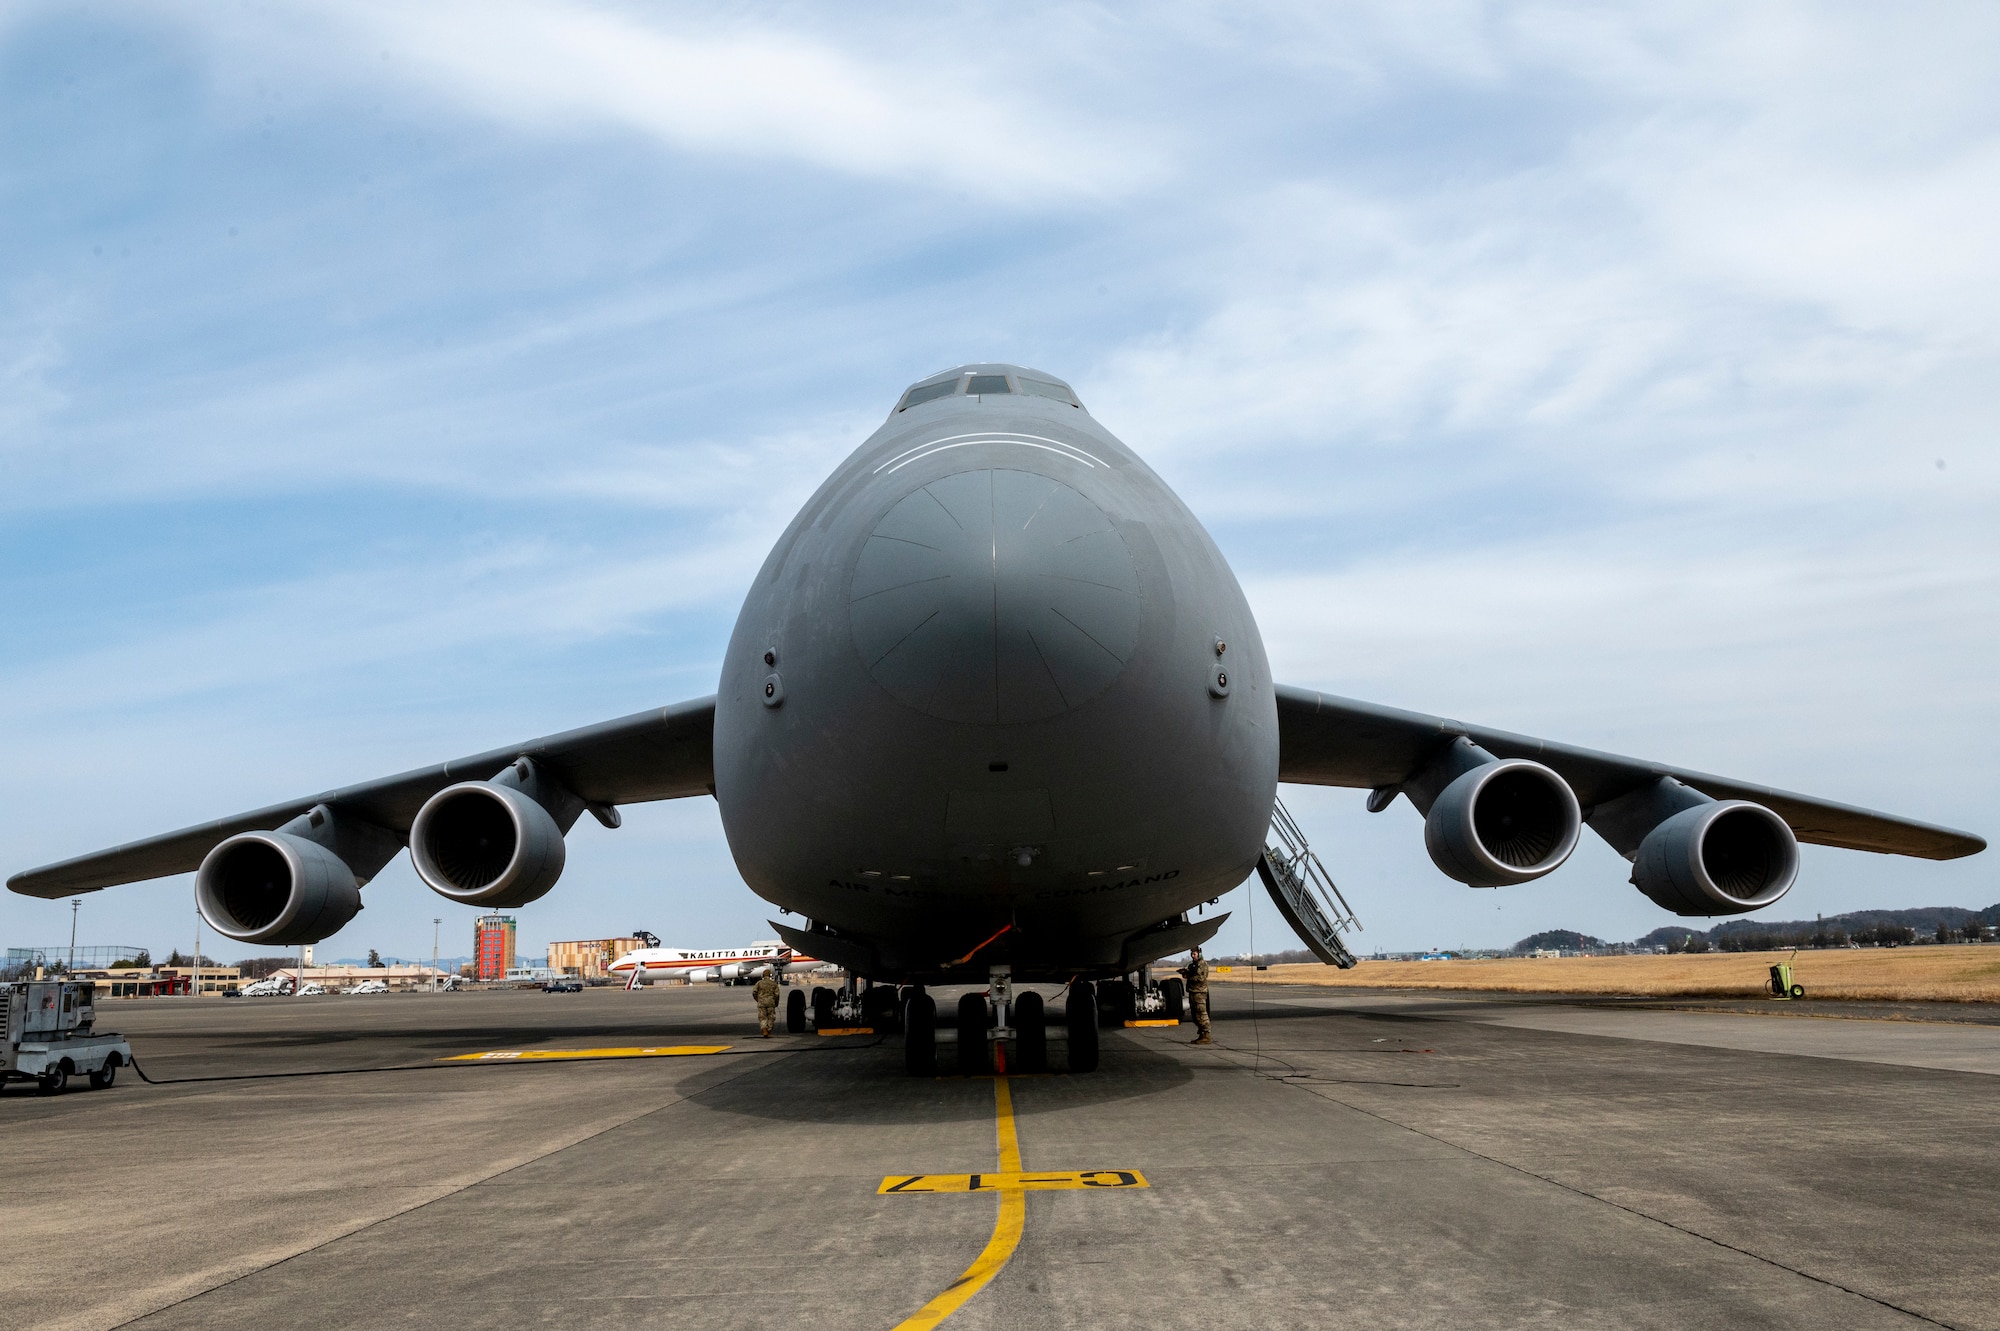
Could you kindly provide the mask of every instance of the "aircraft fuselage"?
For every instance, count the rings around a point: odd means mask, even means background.
[[[1013,928],[979,958],[1043,974],[1115,969],[1127,939],[1236,887],[1252,871],[1264,843],[1279,767],[1273,683],[1253,615],[1224,557],[1188,507],[1128,448],[1070,402],[1018,393],[958,393],[899,410],[825,481],[777,542],[744,601],[722,669],[714,731],[715,791],[732,853],[746,882],[769,902],[872,945],[888,972],[927,973],[1010,924]],[[1021,379],[1015,367],[972,367]]]

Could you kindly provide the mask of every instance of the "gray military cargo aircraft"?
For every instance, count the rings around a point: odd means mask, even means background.
[[[422,881],[451,900],[486,908],[518,908],[551,890],[565,865],[565,835],[584,812],[615,829],[624,803],[712,795],[746,884],[801,923],[772,925],[789,945],[869,982],[860,1003],[876,1021],[905,1025],[908,1066],[929,1071],[935,1055],[933,984],[985,985],[958,1004],[959,1067],[977,1070],[997,1034],[1015,1040],[1017,1068],[1045,1058],[1043,999],[1017,982],[1065,982],[1070,1069],[1095,1066],[1099,1015],[1151,1002],[1150,963],[1210,938],[1227,916],[1196,914],[1257,872],[1289,922],[1323,960],[1352,965],[1338,932],[1352,919],[1276,798],[1281,781],[1368,789],[1371,811],[1405,795],[1425,818],[1425,845],[1440,871],[1475,888],[1525,883],[1560,867],[1587,826],[1633,863],[1630,882],[1664,909],[1686,917],[1742,914],[1777,902],[1796,877],[1798,841],[1941,860],[1978,853],[1985,841],[1966,833],[1748,783],[1277,684],[1249,606],[1223,554],[1187,506],[1056,377],[1015,365],[979,363],[936,374],[907,389],[884,424],[823,483],[770,552],[739,613],[715,695],[284,803],[21,873],[9,888],[46,899],[192,870],[202,916],[230,939],[279,947],[335,934],[361,909],[360,888],[406,845]]]

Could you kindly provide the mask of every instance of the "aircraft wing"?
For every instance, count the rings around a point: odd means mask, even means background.
[[[7,885],[15,893],[53,899],[136,881],[194,871],[214,845],[244,830],[272,830],[321,803],[405,838],[418,810],[433,793],[459,781],[487,779],[522,755],[547,767],[604,819],[619,805],[713,793],[712,741],[715,699],[713,695],[363,783],[309,796],[86,855],[13,875]]]
[[[1439,751],[1461,736],[1500,758],[1528,758],[1546,765],[1568,782],[1584,811],[1666,776],[1718,800],[1745,800],[1760,804],[1784,819],[1801,842],[1944,861],[1980,852],[1987,842],[1969,833],[1769,787],[1280,684],[1277,688],[1281,782],[1394,790],[1420,771]]]

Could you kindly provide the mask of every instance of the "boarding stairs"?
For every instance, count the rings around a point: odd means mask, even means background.
[[[1352,968],[1357,962],[1338,934],[1361,928],[1356,917],[1282,801],[1274,799],[1271,830],[1275,843],[1267,846],[1257,865],[1259,875],[1281,914],[1303,943],[1324,962],[1342,969]]]

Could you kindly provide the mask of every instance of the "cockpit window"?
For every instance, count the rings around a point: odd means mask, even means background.
[[[1053,399],[1074,406],[1080,406],[1072,392],[1062,385],[1023,377],[1019,381],[1022,392]]]
[[[943,382],[923,385],[909,390],[898,411],[903,410],[913,406],[952,394],[956,391],[958,380],[954,378]]]
[[[1007,394],[1012,392],[1005,374],[976,374],[970,376],[967,391],[968,395],[993,394]]]

